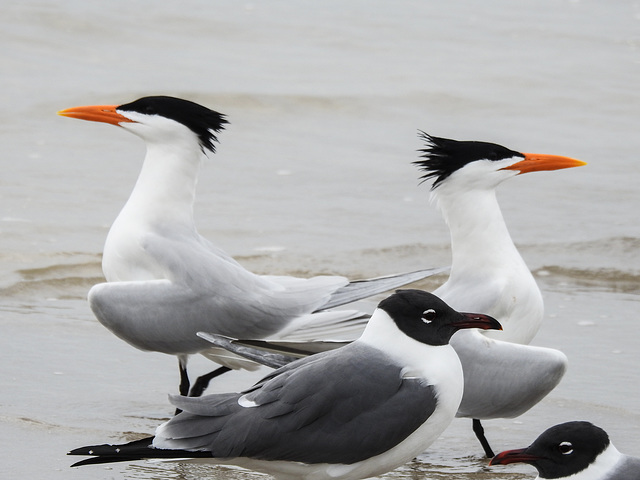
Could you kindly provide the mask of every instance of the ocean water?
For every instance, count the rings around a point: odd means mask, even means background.
[[[499,199],[511,233],[542,288],[546,306],[546,321],[533,343],[563,350],[571,364],[561,384],[541,403],[521,417],[484,423],[495,451],[526,446],[548,426],[568,420],[587,419],[605,428],[620,451],[640,456],[636,432],[640,425],[640,333],[636,322],[640,308],[640,165],[636,157],[640,146],[640,3],[633,1],[451,1],[256,2],[48,1],[7,1],[0,5],[1,81],[0,139],[2,143],[0,191],[0,414],[3,469],[10,478],[148,479],[249,478],[258,475],[228,468],[188,464],[137,463],[69,469],[68,449],[91,443],[120,442],[148,434],[172,413],[166,395],[177,389],[175,358],[134,350],[108,332],[94,318],[85,300],[89,287],[101,281],[100,254],[109,227],[134,185],[145,149],[140,140],[113,127],[58,117],[57,110],[78,105],[125,103],[144,95],[165,94],[189,98],[226,114],[231,124],[220,136],[219,152],[203,166],[195,214],[200,232],[256,272],[303,275],[333,273],[358,278],[445,264],[450,260],[448,232],[413,164],[421,147],[417,129],[448,138],[492,141],[516,150],[566,155],[589,162],[586,167],[516,177],[499,188]],[[487,467],[467,420],[457,420],[424,455],[384,478],[513,479],[536,477],[528,466]],[[257,375],[234,374],[213,385],[218,391],[244,387]],[[419,285],[431,290],[445,279],[439,276]],[[193,367],[204,372],[210,365],[197,358]]]

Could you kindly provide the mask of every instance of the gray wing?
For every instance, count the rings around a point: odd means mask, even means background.
[[[370,297],[377,294],[386,292],[443,272],[449,270],[449,267],[434,268],[425,269],[417,271],[353,281],[335,291],[328,300],[319,309],[328,309],[350,303]]]
[[[640,479],[640,459],[624,455],[622,459],[616,466],[612,473],[605,477],[603,477],[603,480],[636,480]]]
[[[210,331],[235,337],[262,338],[278,333],[293,320],[314,310],[327,299],[334,290],[347,283],[341,276],[311,279],[291,279],[289,288],[268,277],[256,275],[246,270],[231,258],[216,250],[207,243],[200,243],[198,238],[187,241],[180,238],[146,235],[144,249],[156,260],[166,279],[142,281],[125,281],[104,283],[94,286],[89,293],[90,306],[99,321],[121,338],[140,349],[174,354],[195,353],[208,347],[207,342],[195,336],[198,331]],[[350,321],[336,327],[350,327]],[[313,317],[320,324],[323,317]]]
[[[497,341],[487,338],[476,332],[463,332],[456,333],[451,342],[461,361],[464,373],[464,394],[457,416],[462,417],[483,419],[516,417],[529,410],[557,386],[567,368],[567,358],[563,353],[553,349]],[[240,356],[273,368],[277,368],[304,355],[312,355],[319,351],[340,347],[345,344],[340,342],[300,342],[239,340],[202,335],[214,344]]]
[[[273,368],[279,368],[300,358],[300,355],[297,356],[289,355],[283,353],[271,352],[240,343],[236,343],[236,340],[225,336],[203,332],[198,332],[198,336],[206,340],[217,347],[219,347],[239,356],[260,364]]]
[[[517,344],[489,339],[475,331],[458,331],[451,339],[451,344],[460,358],[464,375],[464,390],[462,402],[457,413],[457,417],[484,419],[497,418],[511,418],[521,415],[535,405],[557,385],[565,373],[568,362],[567,357],[560,351],[548,348]]]
[[[318,354],[292,363],[274,372],[242,396],[208,396],[200,398],[175,397],[171,400],[184,411],[158,429],[154,446],[161,448],[209,449],[214,457],[229,458],[242,456],[265,460],[280,460],[310,463],[354,463],[384,452],[401,442],[427,420],[436,408],[434,388],[415,379],[402,379],[399,367],[392,365],[378,350],[355,343],[335,351]]]
[[[183,235],[176,237],[166,232],[164,235],[148,235],[145,240],[145,248],[171,275],[173,281],[189,285],[196,291],[226,291],[228,295],[238,290],[248,297],[259,291],[257,300],[273,309],[285,309],[283,313],[300,315],[300,314],[320,311],[347,304],[412,283],[430,276],[447,271],[449,267],[433,268],[349,282],[345,277],[326,275],[309,278],[297,278],[289,276],[256,275],[248,271],[232,258],[202,237],[190,240]],[[188,249],[184,248],[185,244],[189,245]]]

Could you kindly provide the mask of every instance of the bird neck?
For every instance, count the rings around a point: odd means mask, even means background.
[[[450,230],[452,255],[451,269],[449,279],[436,290],[436,294],[459,311],[479,311],[497,318],[503,326],[503,331],[482,331],[484,336],[519,343],[529,343],[538,331],[543,318],[544,308],[542,296],[533,276],[511,239],[497,201],[495,190],[470,189],[450,195],[437,195],[438,203]]]
[[[629,458],[621,453],[610,443],[605,449],[605,450],[598,455],[595,460],[588,468],[589,478],[599,479],[610,478],[619,478],[614,475],[610,477],[612,471],[615,471],[617,467],[621,467],[620,463]]]
[[[459,377],[460,396],[462,392],[462,372],[459,359],[452,347],[448,344],[435,346],[422,343],[408,336],[399,330],[396,324],[384,310],[376,309],[369,321],[362,335],[357,341],[384,352],[396,363],[403,366],[403,376],[427,378],[433,384],[452,381],[457,385],[456,381]]]
[[[479,263],[487,264],[504,264],[507,259],[512,262],[519,262],[527,269],[511,238],[502,215],[496,196],[495,190],[472,190],[465,192],[433,192],[439,207],[450,230],[452,255],[452,275],[456,272],[463,271],[467,268],[478,268]]]
[[[139,176],[133,191],[127,203],[121,212],[121,216],[135,217],[146,224],[160,222],[165,223],[193,225],[193,209],[197,180],[203,155],[199,149],[177,149],[167,145],[156,145],[152,144],[147,147],[146,156]]]

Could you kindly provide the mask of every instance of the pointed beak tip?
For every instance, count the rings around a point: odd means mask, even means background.
[[[459,323],[459,328],[476,328],[484,330],[502,330],[502,325],[494,318],[488,315],[471,313],[465,313],[463,314],[466,319]]]
[[[504,465],[515,463],[526,463],[533,464],[537,461],[541,460],[541,457],[527,453],[527,448],[520,449],[503,451],[499,453],[492,458],[489,463],[489,466]]]
[[[490,460],[488,466],[504,465],[510,462],[507,461],[505,464],[504,460],[508,453],[509,452],[501,452],[496,455],[492,458]]]
[[[503,328],[500,322],[496,319],[488,315],[482,315],[481,317],[484,321],[485,329],[488,329],[501,331],[504,329]]]
[[[524,153],[524,159],[512,165],[503,168],[502,170],[514,170],[518,175],[526,173],[541,171],[550,171],[577,167],[587,165],[586,162],[572,158],[554,155],[528,153]]]
[[[133,122],[133,121],[117,112],[117,105],[95,105],[93,106],[83,106],[64,109],[57,112],[57,114],[62,116],[84,120],[119,125],[122,123]]]

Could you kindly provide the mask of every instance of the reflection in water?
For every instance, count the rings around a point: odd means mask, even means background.
[[[384,479],[407,480],[512,480],[531,479],[535,478],[535,473],[523,473],[517,468],[487,467],[487,461],[470,457],[450,458],[449,461],[430,463],[426,454],[411,462],[378,478]],[[262,480],[270,477],[268,475],[232,467],[191,463],[162,462],[154,463],[142,463],[127,465],[126,472],[126,479],[153,480]]]

